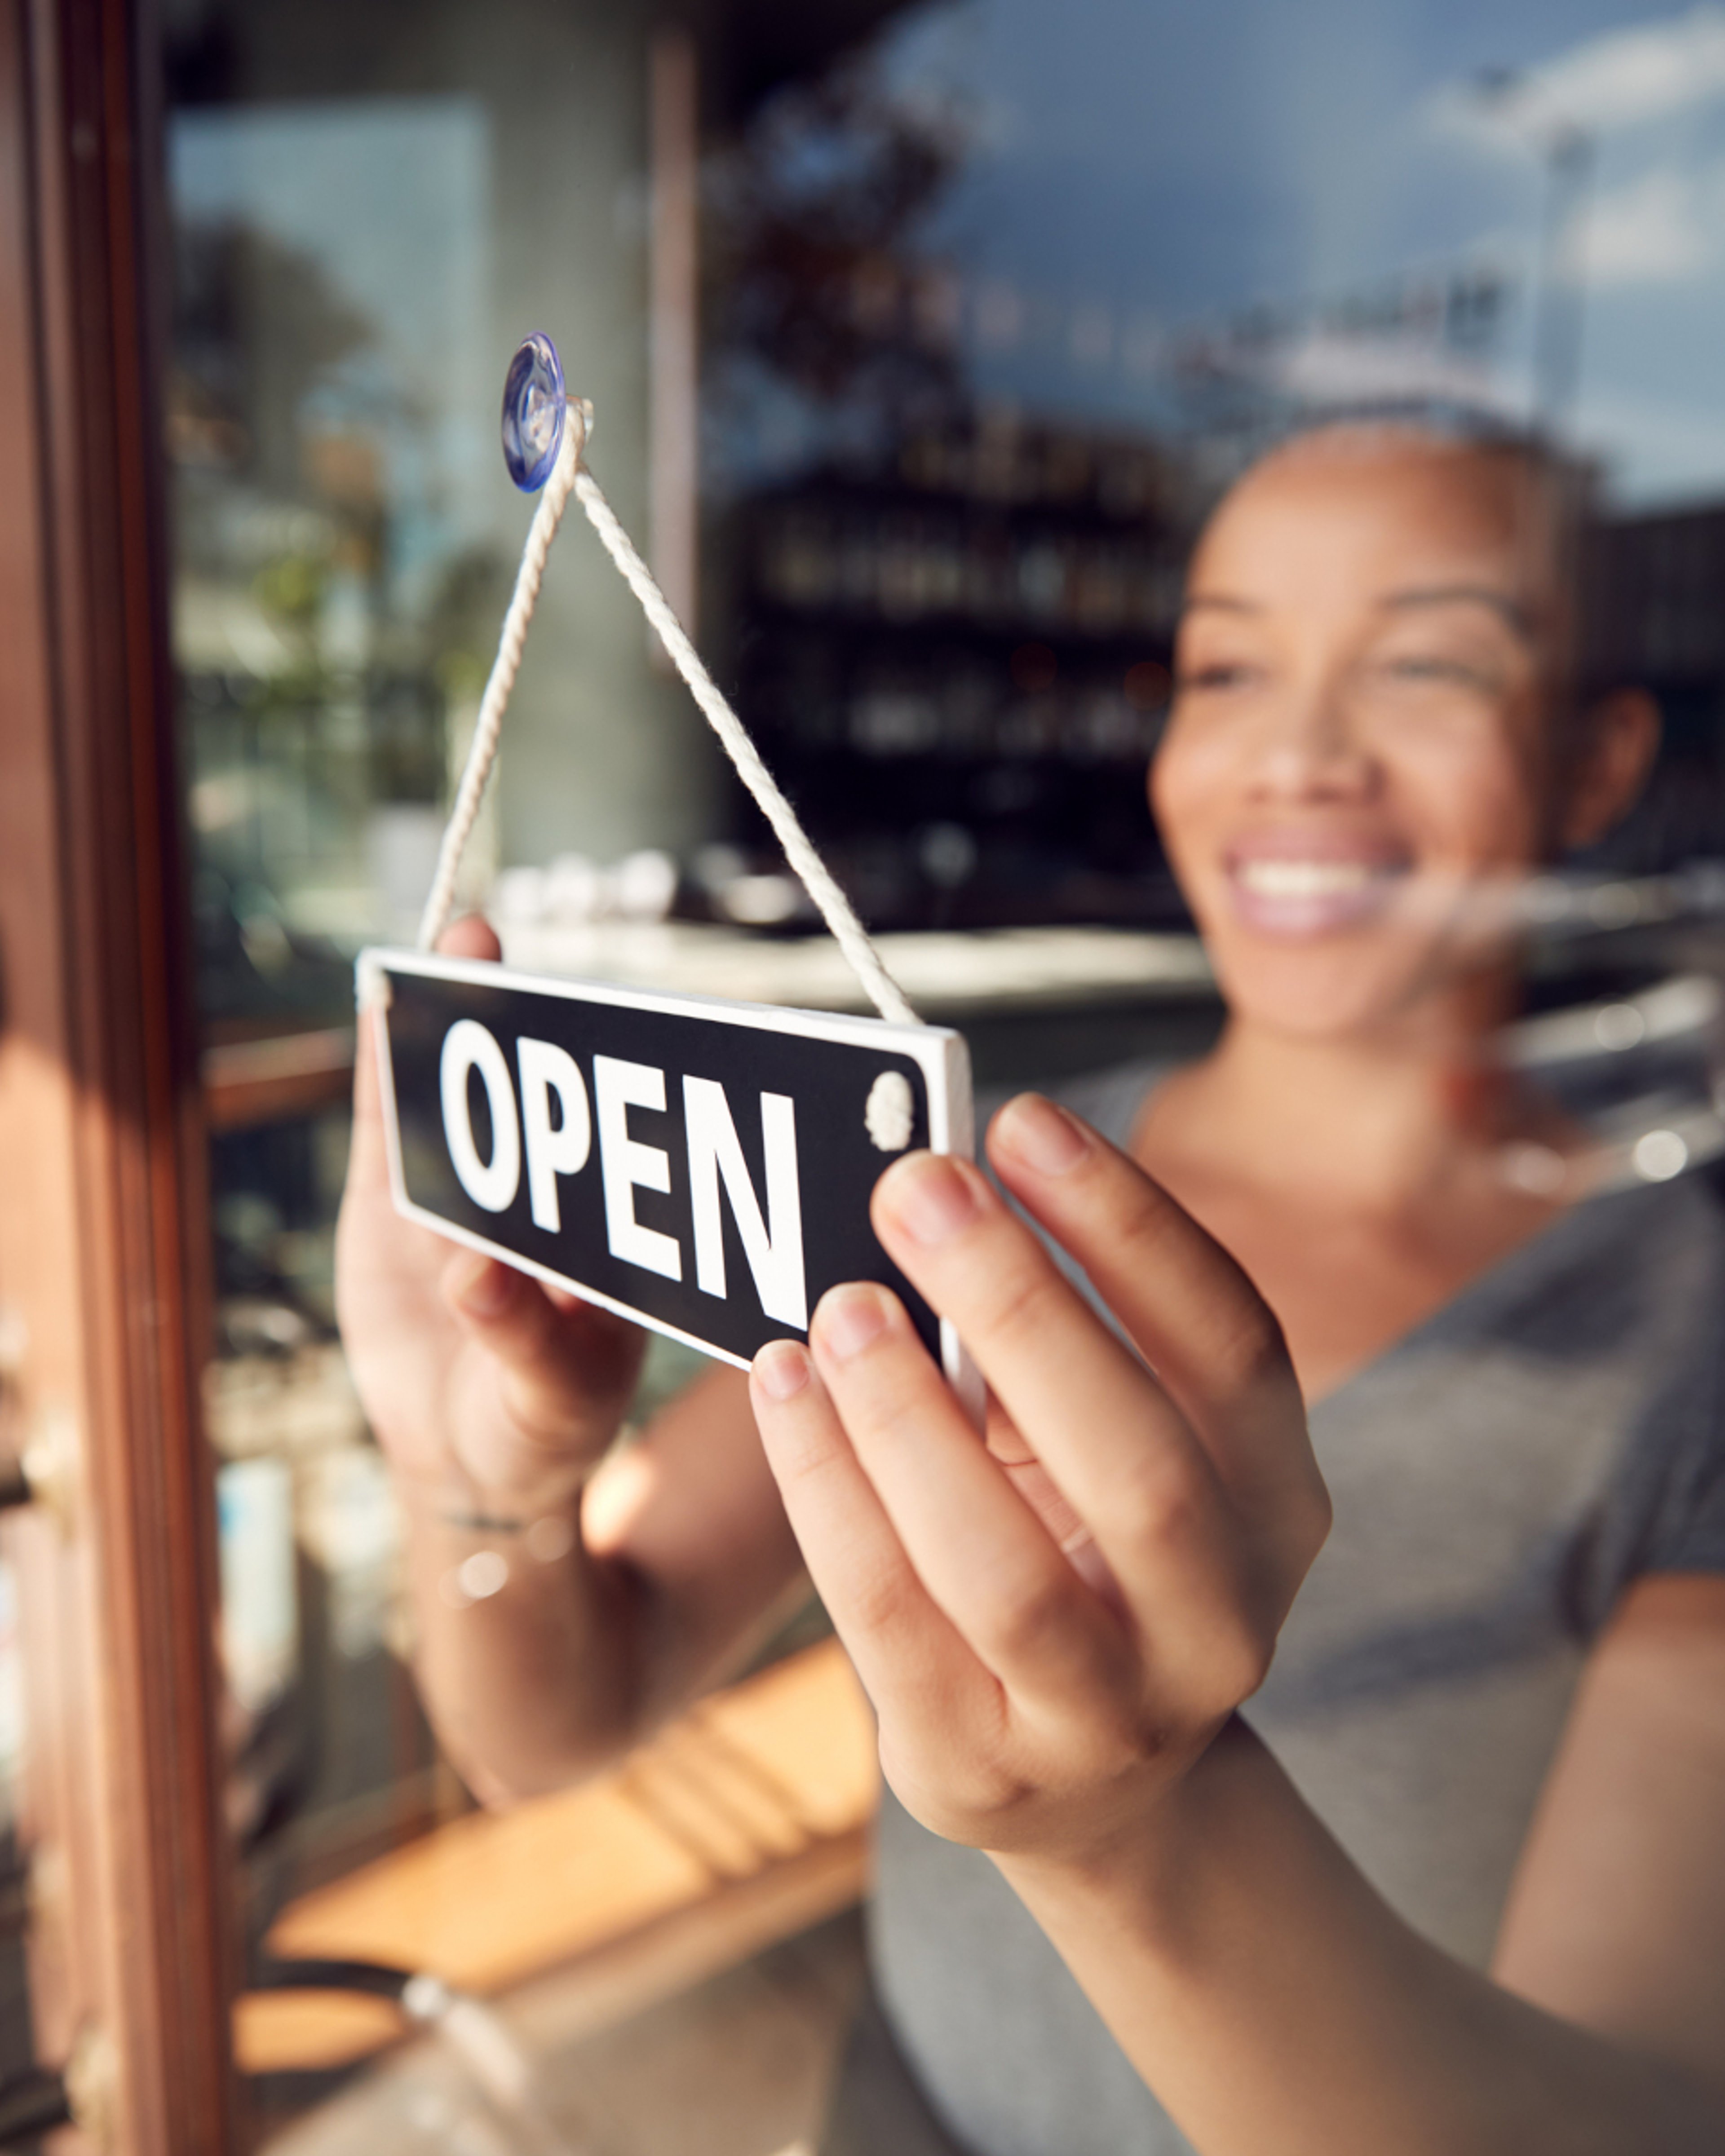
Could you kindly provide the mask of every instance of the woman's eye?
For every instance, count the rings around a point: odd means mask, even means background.
[[[1400,654],[1379,662],[1378,672],[1394,682],[1418,685],[1437,684],[1456,686],[1480,692],[1489,692],[1496,685],[1479,666],[1466,661],[1431,654]]]
[[[1178,675],[1176,686],[1179,693],[1224,691],[1245,685],[1256,676],[1256,670],[1245,662],[1218,660],[1182,668]]]

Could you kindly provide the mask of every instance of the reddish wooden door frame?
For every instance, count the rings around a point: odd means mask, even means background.
[[[69,1527],[37,1513],[8,1527],[20,1573],[29,1749],[26,1829],[39,1860],[32,1969],[39,2054],[54,2065],[78,2054],[90,2131],[68,2141],[140,2156],[215,2156],[238,2145],[228,2035],[234,1950],[215,1753],[213,1484],[198,1416],[208,1253],[190,974],[177,847],[158,384],[166,295],[154,25],[122,0],[0,0],[0,1299],[23,1322],[11,1424],[74,1431],[79,1455]]]

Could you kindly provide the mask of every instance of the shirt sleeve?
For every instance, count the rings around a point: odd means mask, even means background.
[[[1679,1447],[1652,1528],[1644,1572],[1725,1573],[1725,1309],[1721,1310],[1702,1363],[1706,1375],[1694,1398],[1686,1441]]]
[[[1676,1515],[1656,1539],[1646,1570],[1661,1573],[1697,1573],[1725,1574],[1725,1460],[1714,1459],[1711,1473],[1700,1480],[1686,1504],[1674,1509]]]

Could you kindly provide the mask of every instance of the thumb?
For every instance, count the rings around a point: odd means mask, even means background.
[[[491,926],[480,915],[469,915],[450,924],[439,936],[436,947],[442,955],[495,962],[501,958],[501,942]]]
[[[387,1180],[387,1161],[377,1030],[380,1013],[375,1007],[362,1006],[357,1019],[352,1131],[349,1179],[352,1186],[368,1182],[380,1184]],[[470,916],[451,924],[439,938],[437,948],[443,954],[495,962],[501,957],[501,945],[495,932],[481,916]]]

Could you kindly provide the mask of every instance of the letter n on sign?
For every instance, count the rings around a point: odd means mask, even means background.
[[[374,1012],[393,1199],[404,1217],[741,1367],[770,1338],[803,1333],[820,1295],[840,1281],[871,1278],[897,1292],[926,1342],[974,1406],[980,1389],[957,1341],[887,1258],[869,1224],[869,1200],[877,1177],[906,1148],[972,1154],[974,1132],[968,1050],[954,1031],[525,975],[491,963],[373,949],[359,957],[360,1001]]]

